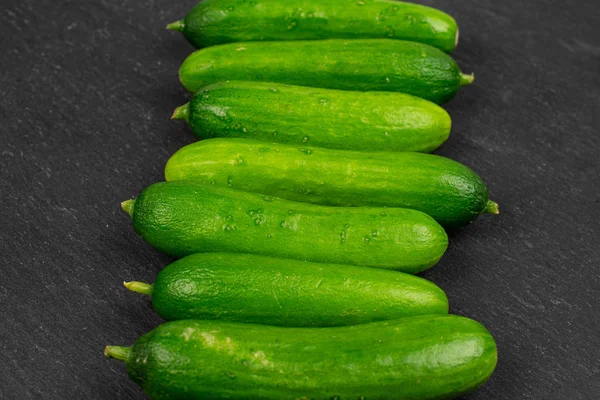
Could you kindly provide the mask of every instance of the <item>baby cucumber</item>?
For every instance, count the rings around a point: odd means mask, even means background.
[[[462,74],[454,60],[441,50],[422,43],[385,39],[358,39],[354,40],[331,39],[325,40],[283,42],[250,42],[226,44],[196,51],[185,60],[179,72],[181,82],[186,89],[196,92],[208,85],[223,81],[232,80],[273,82],[305,86],[358,91],[383,91],[402,92],[429,100],[439,104],[446,102],[456,95],[460,87],[471,83],[474,77]]]
[[[162,318],[168,320],[195,319],[222,320],[270,325],[301,327],[313,326],[319,327],[352,325],[426,314],[447,314],[449,301],[443,291],[433,283],[415,276],[393,271],[334,264],[322,264],[244,254],[202,253],[188,256],[168,266],[159,273],[153,286],[139,282],[129,282],[124,285],[132,291],[152,296],[153,307]]]
[[[451,119],[447,112],[432,102],[402,93],[344,91],[294,86],[265,82],[240,82],[233,81],[217,83],[204,88],[187,104],[177,109],[172,118],[187,120],[195,134],[201,138],[234,137],[300,145],[353,150],[376,151],[402,151],[431,152],[445,142],[451,130]]]
[[[215,321],[186,320],[167,323],[138,339],[132,347],[107,346],[105,355],[125,362],[130,377],[154,400],[180,399],[319,399],[419,400],[452,399],[473,391],[486,382],[495,369],[497,358],[495,341],[485,327],[470,319],[449,315],[428,315],[345,327],[323,328],[288,328]]]
[[[306,40],[338,38],[356,39],[361,38],[380,38],[401,39],[425,43],[449,52],[457,46],[459,36],[457,24],[451,16],[436,9],[416,4],[397,1],[383,0],[260,0],[253,1],[226,0],[205,0],[192,9],[182,20],[169,24],[168,29],[182,32],[186,39],[198,48],[227,43],[246,41]]]
[[[428,154],[408,153],[364,152],[302,147],[253,141],[244,139],[211,139],[189,145],[178,151],[167,163],[165,174],[167,181],[194,179],[204,184],[270,195],[297,201],[332,206],[381,206],[411,208],[428,214],[448,228],[467,224],[483,213],[499,213],[497,204],[489,200],[487,187],[475,173],[465,166],[450,159]]]
[[[432,218],[421,212],[406,209],[369,207],[355,208],[328,207],[287,201],[268,196],[238,191],[192,181],[158,183],[149,187],[137,199],[123,202],[123,208],[130,213],[135,230],[148,242],[157,249],[175,257],[181,257],[195,253],[216,252],[243,253],[327,263],[334,263],[391,269],[412,273],[418,273],[434,265],[444,255],[448,242],[446,232]]]

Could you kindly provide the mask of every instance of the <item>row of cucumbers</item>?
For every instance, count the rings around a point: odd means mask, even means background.
[[[473,320],[448,314],[448,298],[438,286],[414,275],[435,265],[449,246],[445,229],[466,225],[483,213],[498,214],[498,205],[489,199],[487,187],[475,173],[459,162],[429,154],[450,136],[451,118],[440,106],[474,78],[461,72],[448,53],[458,44],[458,29],[452,17],[430,7],[390,0],[206,0],[168,28],[181,31],[192,44],[201,48],[186,59],[180,70],[181,83],[195,94],[189,103],[177,109],[172,118],[187,120],[193,132],[204,140],[180,149],[167,163],[164,182],[150,186],[136,199],[123,202],[137,233],[157,249],[179,259],[160,272],[154,284],[127,282],[128,290],[151,296],[154,309],[168,322],[140,338],[132,347],[108,346],[104,354],[126,362],[130,376],[153,399],[451,399],[470,392],[486,382],[497,365],[496,342],[484,327]]]

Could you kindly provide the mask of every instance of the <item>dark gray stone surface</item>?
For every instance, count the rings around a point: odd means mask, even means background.
[[[123,365],[102,355],[105,344],[128,344],[160,323],[146,298],[125,292],[120,282],[131,279],[152,281],[160,268],[170,261],[137,238],[118,202],[135,196],[147,185],[162,179],[163,164],[178,148],[194,140],[184,124],[168,121],[172,110],[187,99],[177,80],[177,67],[191,49],[180,35],[164,30],[165,24],[183,15],[195,1],[140,0],[136,1],[86,0],[2,0],[0,7],[0,248],[2,259],[0,286],[0,399],[145,399],[142,391],[128,379]],[[477,80],[447,106],[455,121],[453,135],[438,153],[466,163],[483,177],[502,210],[501,217],[485,217],[468,227],[452,233],[450,250],[438,266],[424,275],[447,290],[453,312],[480,320],[496,337],[500,355],[498,369],[489,383],[469,399],[600,399],[600,334],[598,289],[600,180],[600,137],[600,8],[592,0],[507,2],[484,0],[445,1],[426,1],[455,15],[462,28],[461,43],[455,55],[464,72],[476,71]]]

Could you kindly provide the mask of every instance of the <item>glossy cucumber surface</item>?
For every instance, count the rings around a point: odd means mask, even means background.
[[[201,2],[188,13],[183,20],[170,24],[167,28],[182,32],[188,41],[198,48],[234,42],[256,41],[301,40],[344,38],[349,39],[380,38],[399,39],[425,43],[449,52],[455,48],[459,39],[458,27],[454,19],[440,10],[413,3],[385,0],[206,0]]]
[[[220,45],[199,50],[190,55],[183,63],[179,72],[181,82],[186,89],[196,92],[211,84],[229,80],[274,82],[304,86],[357,91],[381,91],[402,92],[429,100],[439,104],[446,102],[455,96],[461,86],[471,84],[473,77],[461,73],[457,64],[451,57],[439,49],[420,43],[386,39],[358,39],[354,40],[330,39],[328,40],[281,42],[248,42]]]
[[[305,87],[266,82],[250,82],[228,81],[208,86],[195,95],[189,103],[177,109],[173,118],[187,120],[194,134],[201,138],[242,138],[307,146],[339,149],[373,151],[402,151],[431,152],[445,142],[451,131],[451,118],[445,110],[432,102],[402,93],[382,92],[357,92]]]
[[[150,186],[135,200],[124,202],[123,207],[131,214],[134,228],[145,240],[159,250],[176,257],[181,257],[195,253],[216,252],[243,253],[327,263],[334,263],[390,269],[413,273],[418,273],[434,265],[443,255],[448,243],[447,235],[441,226],[424,213],[407,209],[368,207],[349,208],[329,207],[300,203],[189,181],[160,183]]]
[[[213,319],[269,325],[307,327],[345,326],[426,314],[448,314],[448,299],[438,286],[422,278],[394,271],[333,264],[321,264],[294,260],[233,253],[201,253],[188,256],[169,265],[159,273],[153,285],[136,282],[125,283],[130,290],[152,296],[153,307],[162,318],[167,320],[198,319]]]
[[[167,323],[140,338],[131,348],[108,346],[105,355],[126,361],[129,375],[153,400],[196,399],[369,399],[384,400],[395,399],[414,400],[453,399],[473,391],[488,380],[497,363],[497,352],[494,339],[482,325],[466,318],[450,315],[413,317],[390,321],[336,328],[284,328],[226,322],[189,320]]]
[[[352,207],[359,206],[402,207],[421,211],[435,218],[438,222],[447,227],[454,227],[467,224],[483,213],[498,213],[497,204],[489,200],[487,186],[470,168],[450,159],[429,154],[349,151],[269,143],[240,139],[211,139],[189,145],[178,151],[167,163],[165,173],[167,181],[194,179],[204,184],[280,197],[295,201],[332,206]]]

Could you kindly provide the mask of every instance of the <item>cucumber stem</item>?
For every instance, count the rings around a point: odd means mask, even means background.
[[[460,87],[469,85],[475,80],[474,73],[470,74],[462,74],[461,72],[461,75],[460,86],[462,86]]]
[[[127,362],[129,359],[131,351],[131,348],[127,347],[117,346],[106,346],[104,351],[104,355],[109,358],[112,358]]]
[[[153,292],[153,285],[141,282],[137,282],[135,281],[133,282],[125,282],[123,283],[125,287],[129,290],[133,292],[151,296]]]
[[[180,120],[185,120],[189,122],[189,103],[186,104],[175,109],[175,110],[171,118],[171,119]]]
[[[185,28],[185,24],[183,20],[178,20],[167,25],[166,29],[176,31],[183,32],[184,28]]]
[[[489,214],[497,215],[500,214],[499,207],[499,206],[496,202],[489,200],[487,203],[485,210],[484,208],[484,213]]]
[[[121,208],[126,212],[132,217],[133,217],[134,208],[136,199],[130,199],[132,200],[128,200],[121,203]]]

